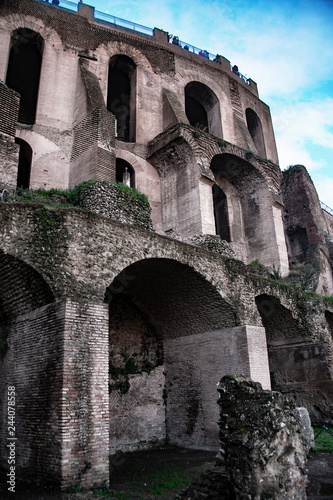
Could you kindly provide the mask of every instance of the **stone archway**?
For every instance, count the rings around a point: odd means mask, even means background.
[[[270,373],[271,377],[272,388],[285,393],[291,393],[292,398],[301,406],[306,406],[313,417],[315,407],[324,410],[328,407],[326,394],[331,392],[331,378],[329,370],[329,347],[327,342],[320,340],[315,340],[301,319],[295,319],[291,311],[281,303],[280,299],[270,295],[263,294],[256,297],[256,303],[266,331]]]
[[[259,156],[266,158],[266,151],[264,138],[262,126],[259,116],[250,108],[246,108],[246,116],[247,126],[250,134]]]
[[[44,41],[40,34],[27,28],[20,28],[12,33],[11,42],[11,47],[8,64],[6,80],[6,85],[20,94],[20,105],[18,118],[18,122],[31,125],[35,123],[42,61],[43,53]]]
[[[145,448],[164,442],[167,437],[169,443],[185,447],[216,448],[218,444],[218,414],[216,402],[216,383],[225,373],[249,371],[249,354],[242,350],[242,343],[249,334],[248,327],[237,327],[234,310],[221,296],[215,287],[190,266],[172,259],[160,258],[150,258],[133,263],[124,269],[113,281],[107,289],[104,301],[109,302],[110,323],[109,341],[110,439],[111,451],[116,449],[131,450]],[[259,337],[263,329],[258,328]]]
[[[259,260],[264,265],[270,268],[274,265],[284,276],[288,268],[287,252],[285,243],[280,203],[276,201],[266,179],[258,169],[248,161],[232,154],[224,153],[213,157],[210,166],[215,178],[215,182],[225,195],[225,211],[228,215],[228,219],[224,216],[226,230],[230,236],[230,240],[238,254],[245,262],[250,263],[255,260]]]
[[[219,101],[215,93],[206,85],[197,81],[192,81],[187,84],[185,88],[185,112],[190,124],[198,129],[209,133],[218,137],[222,138],[222,126]]]
[[[20,259],[0,252],[1,283],[0,288],[0,391],[2,396],[0,400],[0,413],[2,421],[0,427],[0,462],[5,463],[8,458],[8,408],[6,396],[9,387],[14,387],[15,399],[15,428],[19,429],[15,435],[20,437],[15,444],[16,468],[24,471],[26,476],[33,475],[53,481],[59,476],[57,468],[61,452],[61,438],[59,430],[61,415],[59,402],[60,396],[59,378],[61,374],[61,362],[59,350],[62,328],[59,303],[55,302],[54,294],[42,276],[32,267]]]

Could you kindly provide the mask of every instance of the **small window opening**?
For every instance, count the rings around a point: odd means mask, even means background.
[[[287,231],[287,240],[289,253],[289,257],[292,263],[296,263],[305,262],[306,260],[308,245],[308,240],[307,233],[306,229],[298,226],[291,228]]]
[[[130,187],[135,188],[135,172],[132,166],[126,161],[122,159],[118,158],[116,160],[116,182],[121,183],[123,183],[130,186]],[[128,183],[126,178],[128,177],[129,174],[129,183]]]

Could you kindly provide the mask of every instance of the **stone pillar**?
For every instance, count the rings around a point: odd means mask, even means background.
[[[286,243],[282,216],[283,206],[279,201],[275,199],[272,207],[273,221],[275,233],[276,255],[275,259],[273,260],[276,268],[280,270],[281,276],[287,276],[289,272],[289,263]]]
[[[109,356],[108,341],[108,306],[104,304],[82,304],[66,300],[64,343],[63,372],[62,407],[62,489],[74,484],[84,487],[90,487],[95,484],[109,483],[109,412],[108,367]]]
[[[212,188],[214,181],[210,179],[205,176],[201,176],[199,183],[199,190],[201,218],[201,223],[202,227],[201,232],[203,234],[211,234],[215,235],[216,233],[214,214],[213,198],[212,193]]]

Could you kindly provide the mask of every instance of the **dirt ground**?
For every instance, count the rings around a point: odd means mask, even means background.
[[[8,492],[5,477],[1,475],[0,499],[37,500],[99,500],[105,498],[112,498],[120,500],[168,500],[175,499],[177,495],[189,482],[194,481],[208,468],[214,465],[215,452],[166,447],[157,449],[131,453],[121,454],[111,458],[111,492],[79,492],[63,493],[46,487],[42,485],[17,483],[16,494]],[[333,453],[314,453],[309,456],[308,467],[310,484],[308,490],[308,500],[333,500]]]

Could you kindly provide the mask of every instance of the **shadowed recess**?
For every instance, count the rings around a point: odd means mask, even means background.
[[[0,253],[0,321],[5,321],[11,318],[16,317],[55,301],[55,298],[49,286],[37,271],[22,261],[12,256]]]
[[[159,336],[163,338],[172,338],[201,333],[212,330],[235,326],[235,315],[231,307],[220,295],[214,286],[191,267],[170,259],[146,259],[129,266],[118,275],[107,289],[105,301],[109,302],[119,294],[126,296],[142,311],[149,320]]]

